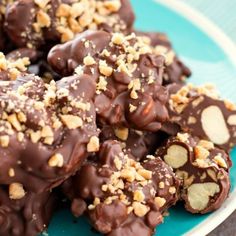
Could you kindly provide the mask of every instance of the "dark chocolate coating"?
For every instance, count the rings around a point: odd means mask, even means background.
[[[44,83],[41,78],[29,74],[19,78],[15,81],[0,81],[0,96],[1,100],[0,115],[1,130],[0,135],[0,155],[5,161],[0,163],[0,184],[22,183],[26,191],[41,192],[60,184],[64,180],[78,170],[81,164],[87,156],[89,152],[87,146],[90,142],[92,137],[96,140],[98,133],[95,121],[95,110],[92,100],[95,93],[95,83],[88,75],[78,76],[73,76],[63,79],[56,83],[53,81],[49,84]],[[10,170],[14,170],[14,175],[9,175]]]
[[[229,155],[224,151],[214,146],[214,144],[208,141],[198,139],[193,137],[186,133],[178,133],[178,135],[169,139],[165,146],[157,150],[157,155],[161,157],[165,162],[171,166],[178,177],[182,179],[182,184],[181,197],[185,202],[185,208],[192,213],[199,213],[204,214],[215,210],[221,207],[222,204],[228,196],[230,188],[229,169],[232,165]],[[187,159],[184,161],[184,157]],[[179,158],[179,161],[176,159]]]
[[[153,155],[156,150],[159,147],[163,144],[168,137],[164,132],[158,132],[154,133],[150,132],[144,132],[131,129],[128,129],[128,135],[126,140],[119,138],[115,133],[116,129],[109,126],[105,126],[101,128],[100,138],[101,142],[103,142],[107,140],[117,140],[123,143],[126,150],[128,152],[136,159],[134,160],[140,161],[144,159],[148,154]]]
[[[9,60],[15,61],[15,60],[26,57],[29,58],[30,62],[33,63],[37,61],[42,55],[42,53],[34,49],[28,48],[19,48],[17,49],[16,49],[10,52],[6,55],[6,59]]]
[[[45,6],[38,4],[33,0],[17,0],[7,8],[5,24],[5,29],[12,41],[19,47],[34,47],[38,48],[47,43],[59,43],[60,41],[64,42],[72,39],[78,33],[90,28],[102,29],[112,31],[120,31],[129,32],[134,22],[134,14],[128,0],[115,1],[121,4],[118,10],[112,9],[108,6],[103,6],[105,0],[98,0],[92,3],[92,1],[88,0],[86,5],[79,0],[50,0]],[[98,8],[93,8],[95,3]],[[60,6],[62,10],[59,11]]]
[[[40,194],[36,194],[31,192],[26,193],[25,197],[19,200],[12,200],[9,198],[7,188],[1,185],[0,194],[0,235],[9,236],[35,236],[45,230],[48,225],[53,213],[56,206],[56,198],[54,193],[46,192]]]
[[[94,162],[88,161],[77,174],[64,184],[64,191],[68,197],[72,200],[72,211],[77,217],[85,211],[95,229],[102,233],[110,236],[127,235],[148,236],[153,234],[156,226],[162,222],[162,213],[178,200],[179,181],[175,176],[170,167],[165,164],[160,158],[153,157],[141,163],[132,160],[130,154],[126,155],[121,147],[121,143],[109,140],[103,143],[100,149],[99,155]],[[126,165],[135,166],[138,174],[140,168],[151,173],[148,181],[144,179],[143,185],[139,185],[142,181],[135,179],[126,180],[126,177],[122,177],[123,170],[126,170]],[[124,185],[112,190],[108,185],[112,185],[112,178],[120,173],[121,175],[120,179],[123,181]],[[138,203],[140,200],[149,209],[146,213],[139,215],[136,211],[134,204]],[[135,198],[135,193],[138,189],[142,192],[143,200]],[[161,206],[155,201],[157,197],[163,200]],[[117,159],[123,162],[121,169],[118,171],[119,163]],[[99,199],[99,202],[92,206],[94,199]],[[130,206],[134,208],[133,212],[127,212]],[[88,208],[86,209],[82,200],[88,204]],[[104,185],[109,187],[107,191],[103,189]],[[125,200],[122,200],[122,196],[125,196]],[[163,185],[159,188],[161,182]],[[170,189],[174,189],[173,193]]]
[[[176,54],[171,62],[171,63],[166,65],[163,76],[163,85],[167,85],[173,83],[184,84],[186,79],[191,76],[191,72],[189,68],[183,63],[177,55]],[[148,37],[150,40],[153,47],[162,46],[167,49],[170,53],[173,49],[170,41],[166,35],[162,33],[156,32],[137,32],[138,35]]]
[[[149,32],[135,31],[135,33],[139,36],[144,36],[150,39],[152,46],[154,46],[154,47],[159,45],[164,46],[168,48],[172,48],[172,45],[167,35],[163,33],[159,32]]]
[[[156,131],[160,129],[162,123],[168,119],[168,114],[165,105],[168,94],[166,89],[161,85],[162,81],[162,77],[164,57],[157,54],[152,53],[152,48],[135,35],[123,36],[125,35],[119,35],[125,42],[119,45],[112,42],[118,34],[111,34],[104,31],[86,31],[78,36],[73,40],[64,44],[55,46],[49,53],[48,58],[48,62],[57,73],[65,75],[74,73],[75,69],[81,69],[84,73],[92,75],[97,83],[98,88],[96,92],[95,103],[99,123],[115,126],[120,126],[131,127],[139,130]],[[127,57],[127,50],[130,50],[130,57],[134,53],[137,58],[133,58],[130,63],[121,67],[117,65],[117,58]],[[100,63],[105,63],[109,70],[113,71],[105,76],[101,72],[100,67]],[[84,61],[88,55],[94,60],[92,65],[84,65]],[[126,73],[124,68],[125,66],[134,67],[134,70],[130,69]],[[102,79],[106,85],[100,88]],[[133,91],[132,87],[137,87],[137,92]],[[104,55],[104,49],[110,55]],[[126,63],[126,59],[123,59],[124,63]],[[131,94],[135,93],[136,97]]]
[[[183,86],[177,93],[170,95],[169,107],[170,121],[180,126],[183,131],[192,133],[193,135],[201,138],[210,140],[221,148],[228,151],[233,148],[236,144],[236,106],[228,101],[222,100],[218,95],[217,97],[215,89],[204,87],[199,87]],[[215,120],[218,122],[214,122],[214,131],[210,124]],[[209,119],[213,119],[212,121]]]

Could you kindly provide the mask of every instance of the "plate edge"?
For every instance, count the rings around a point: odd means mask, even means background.
[[[196,26],[206,33],[215,43],[223,49],[223,50],[228,56],[233,65],[236,67],[236,46],[229,36],[228,36],[213,22],[204,15],[185,3],[178,0],[154,0],[154,1],[166,6],[176,12],[180,14],[191,22]]]

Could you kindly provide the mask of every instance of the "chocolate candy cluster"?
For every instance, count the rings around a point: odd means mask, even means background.
[[[111,236],[150,236],[154,234],[157,226],[162,223],[168,209],[179,201],[184,201],[187,212],[204,214],[220,207],[229,194],[230,186],[229,171],[232,164],[228,152],[236,143],[236,107],[231,103],[220,98],[212,86],[196,87],[185,82],[192,73],[177,56],[167,36],[158,32],[145,33],[134,30],[134,14],[129,0],[0,0],[0,178],[0,234],[6,236],[35,236],[46,229],[54,212],[59,204],[61,193],[71,202],[71,211],[77,217],[84,215],[88,217],[93,228],[100,233]]]

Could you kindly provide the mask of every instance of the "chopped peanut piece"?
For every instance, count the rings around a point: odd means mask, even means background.
[[[99,143],[99,138],[95,136],[92,136],[90,139],[89,143],[87,145],[87,151],[90,152],[95,152],[99,151],[100,144]]]
[[[62,167],[64,163],[64,159],[62,155],[59,153],[58,153],[54,155],[49,159],[48,164],[50,167]]]
[[[13,183],[9,185],[9,195],[10,199],[17,200],[23,198],[25,195],[26,194],[22,184],[18,183]]]

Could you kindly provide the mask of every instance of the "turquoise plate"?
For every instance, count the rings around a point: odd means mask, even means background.
[[[196,84],[200,84],[212,82],[215,83],[223,97],[228,98],[236,102],[236,61],[234,57],[236,54],[236,50],[232,42],[219,29],[200,14],[177,0],[161,0],[157,1],[151,0],[131,0],[137,16],[136,28],[147,31],[159,31],[166,32],[172,41],[177,52],[185,62],[193,70],[193,75],[189,82]],[[236,164],[231,171],[232,190],[228,200],[224,204],[221,209],[211,214],[202,216],[192,215],[186,212],[180,204],[170,210],[170,215],[166,217],[164,223],[158,227],[156,235],[162,236],[197,235],[205,235],[213,229],[232,213],[236,208]],[[42,235],[57,236],[91,236],[100,235],[93,232],[90,226],[84,218],[76,219],[70,214],[69,209],[65,209],[55,214],[47,233]],[[236,161],[236,148],[231,154],[234,163]]]

